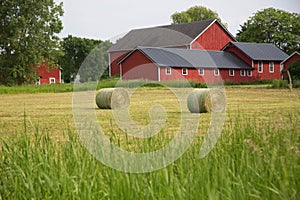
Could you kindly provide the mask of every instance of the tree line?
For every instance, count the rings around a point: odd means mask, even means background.
[[[61,18],[64,12],[62,3],[57,4],[52,0],[41,0],[37,1],[25,0],[2,0],[0,3],[0,84],[9,85],[15,85],[26,84],[34,82],[37,78],[34,68],[46,59],[50,66],[58,66],[62,68],[62,76],[66,83],[73,80],[83,62],[87,56],[94,56],[97,63],[91,63],[91,68],[81,73],[81,81],[95,81],[99,79],[97,75],[93,73],[93,68],[98,67],[107,68],[108,60],[107,49],[113,44],[109,41],[104,41],[70,36],[60,39],[58,35],[63,28]],[[291,13],[278,9],[272,8],[269,8],[258,11],[245,22],[241,26],[236,35],[237,40],[241,42],[272,43],[284,51],[289,54],[300,49],[300,17],[299,13]],[[217,19],[227,28],[227,24],[223,22],[216,12],[202,6],[194,6],[183,12],[176,12],[170,17],[173,24],[183,23],[204,20],[213,18]],[[108,71],[106,70],[103,77],[108,76]]]

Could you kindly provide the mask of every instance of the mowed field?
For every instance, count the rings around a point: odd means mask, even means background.
[[[74,125],[72,107],[72,93],[42,93],[40,94],[14,94],[0,95],[0,103],[1,107],[0,112],[0,134],[3,135],[20,133],[24,132],[24,123],[26,123],[26,129],[38,128],[49,131],[50,135],[59,136],[63,132],[69,129],[74,130]],[[235,88],[227,87],[225,90],[226,94],[227,108],[227,119],[238,115],[253,116],[258,120],[263,119],[270,120],[277,124],[284,117],[290,114],[300,112],[300,90],[297,89],[292,92],[286,89],[272,89],[250,88]],[[181,116],[179,103],[175,95],[168,88],[143,88],[136,91],[131,97],[131,101],[130,110],[132,119],[142,126],[150,123],[149,110],[153,105],[160,105],[165,108],[168,115],[169,123],[165,128],[168,130],[176,127]],[[111,110],[98,110],[95,103],[95,108],[100,124],[103,124],[103,128],[107,128],[115,120]],[[204,122],[210,122],[210,114],[205,113],[200,115],[202,126]]]
[[[179,159],[166,168],[154,172],[142,174],[131,174],[117,171],[104,165],[93,157],[78,140],[73,118],[72,105],[72,93],[12,94],[0,95],[0,163],[0,199],[10,198],[15,199],[123,199],[299,199],[300,171],[300,90],[274,89],[225,87],[227,104],[225,124],[220,138],[216,146],[206,158],[200,159],[198,154],[205,135],[211,122],[211,115],[207,113],[197,115],[199,122],[196,139],[184,155]],[[111,110],[100,110],[95,107],[89,109],[95,110],[98,122],[112,142],[127,150],[149,152],[161,148],[169,142],[180,128],[181,110],[175,95],[167,88],[152,88],[146,87],[138,90],[131,96],[130,113],[132,118],[138,125],[145,126],[151,122],[149,111],[153,105],[161,105],[166,112],[167,119],[165,125],[160,132],[151,142],[147,142],[128,137],[118,126]]]

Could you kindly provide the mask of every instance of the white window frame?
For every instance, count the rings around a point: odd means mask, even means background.
[[[171,67],[166,67],[165,72],[166,75],[171,75]],[[168,72],[168,70],[169,70],[169,71]]]
[[[182,75],[186,76],[187,74],[188,76],[188,68],[182,68]],[[185,70],[185,74],[184,72]]]
[[[274,62],[270,62],[269,65],[269,71],[270,73],[274,73],[275,71],[275,66]],[[272,67],[273,70],[271,70]]]
[[[252,70],[247,70],[247,75],[248,77],[252,77]]]
[[[204,76],[205,72],[204,68],[199,68],[198,72],[200,76]]]
[[[49,83],[51,84],[55,84],[56,83],[56,79],[54,78],[49,78]]]
[[[214,69],[214,76],[220,76],[220,72],[219,69]]]
[[[36,85],[41,85],[40,76],[36,81]]]
[[[242,77],[246,76],[246,70],[242,69],[241,71],[240,69],[240,76]]]
[[[229,69],[229,76],[234,77],[235,75],[235,70],[233,69]],[[231,74],[231,72],[232,72],[232,73]]]
[[[260,61],[258,63],[258,73],[263,73],[263,63],[264,62]],[[260,69],[261,67],[261,71]]]
[[[280,71],[281,73],[284,69],[284,64],[281,63],[280,66]]]

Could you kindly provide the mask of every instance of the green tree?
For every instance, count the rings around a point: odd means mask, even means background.
[[[36,66],[46,58],[48,62],[50,61],[54,62],[58,52],[58,43],[59,39],[57,35],[63,28],[61,19],[60,18],[63,14],[62,3],[58,5],[52,0],[41,0],[37,1],[29,0],[1,0],[0,5],[0,84],[4,84],[8,85],[15,84],[20,84],[32,82],[36,79],[36,74],[32,68]]]
[[[289,54],[293,53],[295,51],[299,51],[300,45],[300,17],[299,13],[289,13],[289,12],[273,8],[268,8],[257,12],[246,21],[241,27],[237,34],[237,40],[241,42],[269,43],[272,43],[284,51]]]
[[[203,6],[195,6],[190,8],[186,11],[181,12],[177,12],[171,15],[171,19],[173,24],[187,23],[190,22],[205,20],[212,19],[217,19],[220,23],[221,21],[221,20],[217,13]],[[225,26],[227,26],[226,23]]]
[[[85,70],[81,70],[79,74],[81,77],[81,81],[94,81],[98,80],[98,75],[93,72],[97,71],[96,67],[107,67],[108,63],[107,49],[111,46],[111,42],[91,39],[76,37],[70,35],[63,39],[61,43],[61,47],[64,54],[59,58],[59,63],[63,70],[62,76],[65,82],[69,82],[73,80],[78,72],[84,61],[86,60],[85,65]]]
[[[289,67],[288,69],[291,75],[291,77],[293,81],[298,80],[300,80],[300,60],[293,62]]]

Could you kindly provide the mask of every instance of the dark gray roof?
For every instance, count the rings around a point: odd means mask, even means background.
[[[260,61],[281,61],[285,60],[288,56],[287,54],[273,44],[263,43],[253,43],[235,42],[231,42],[231,43],[247,55],[253,60]],[[227,47],[223,48],[226,49],[226,48]]]
[[[218,51],[194,50],[183,49],[167,48],[142,47],[141,47],[138,47],[129,54],[122,60],[119,62],[121,63],[135,51],[138,50],[142,52],[146,56],[156,64],[159,66],[182,67],[210,68],[216,68],[223,69],[221,68],[232,69],[253,69],[249,65],[239,58],[233,54],[228,52]]]
[[[140,29],[132,30],[122,38],[108,50],[110,52],[114,51],[129,50],[133,50],[137,46],[162,47],[178,47],[188,45],[198,36],[210,26],[215,21],[221,25],[234,40],[234,38],[215,18],[210,20],[206,20],[188,23],[180,24],[176,24]]]

